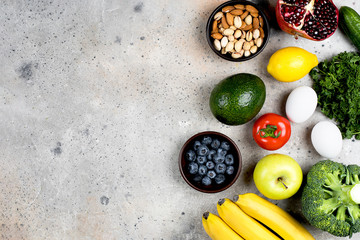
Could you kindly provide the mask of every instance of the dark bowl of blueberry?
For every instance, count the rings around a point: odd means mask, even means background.
[[[241,172],[242,160],[241,154],[235,142],[225,135],[221,133],[212,131],[205,131],[197,134],[188,139],[181,149],[179,159],[179,166],[181,174],[184,179],[190,186],[199,191],[207,193],[215,193],[220,192],[230,187],[236,180]]]

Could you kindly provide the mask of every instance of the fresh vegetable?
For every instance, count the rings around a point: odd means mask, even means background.
[[[254,74],[240,73],[227,78],[217,84],[211,93],[210,100],[210,108],[214,116],[221,122],[228,125],[240,125],[248,122],[256,116],[262,107],[265,101],[266,93],[265,85],[261,79]]]
[[[245,193],[247,194],[237,195],[234,197],[234,201],[246,214],[262,223],[271,229],[284,239],[289,240],[314,240],[314,237],[296,220],[288,213],[276,205],[253,193]],[[261,239],[266,239],[264,238],[258,238]]]
[[[339,18],[340,18],[339,24],[340,28],[347,36],[352,42],[359,51],[360,51],[360,17],[358,13],[353,9],[347,6],[342,6],[340,9],[340,14]]]
[[[356,165],[351,165],[347,166],[330,160],[323,160],[312,166],[307,176],[307,182],[304,188],[301,199],[302,209],[304,215],[311,225],[328,232],[336,236],[352,236],[352,234],[360,231],[360,209],[359,204],[360,192],[359,188],[360,180],[360,167]]]
[[[316,108],[317,104],[317,95],[315,91],[311,87],[305,86],[301,86],[294,89],[289,95],[287,99],[285,108],[288,119],[292,122],[296,123],[300,123],[304,122],[310,118],[314,112]]]
[[[232,229],[242,237],[246,239],[256,239],[277,240],[281,239],[267,229],[261,224],[251,217],[245,213],[233,202],[229,199],[219,199],[217,206],[217,210],[221,219],[225,221]]]
[[[289,121],[285,118],[277,114],[272,113],[268,113],[263,115],[254,123],[253,130],[253,137],[256,143],[261,147],[267,150],[276,150],[280,148],[285,145],[288,141],[290,137],[291,133],[291,126]]]
[[[241,237],[233,230],[219,217],[209,212],[205,212],[203,215],[202,219],[202,223],[205,230],[212,240],[225,240],[223,239],[230,240],[243,240],[243,238]]]
[[[267,71],[277,80],[283,82],[291,82],[296,81],[302,78],[309,73],[310,70],[318,64],[317,56],[301,48],[297,47],[287,47],[281,49],[277,51],[271,56],[267,67]]]
[[[269,154],[261,159],[256,165],[253,174],[253,178],[256,186],[259,191],[265,196],[271,199],[279,200],[288,198],[294,195],[299,189],[301,185],[303,177],[302,170],[299,164],[292,158],[286,155],[282,154]]]
[[[316,151],[322,156],[329,159],[334,158],[339,155],[342,149],[342,137],[340,131],[336,125],[329,121],[321,121],[316,124],[313,128],[311,132],[311,141]]]
[[[360,56],[358,53],[350,52],[343,52],[329,60],[326,60],[310,71],[310,75],[314,82],[313,87],[318,96],[318,103],[323,113],[328,117],[336,121],[341,132],[343,138],[350,138],[354,135],[356,139],[360,140],[360,62]]]
[[[290,34],[303,37],[311,40],[320,41],[330,37],[336,30],[338,26],[339,12],[338,10],[331,0],[278,0],[276,8],[276,17],[279,25],[282,30]]]

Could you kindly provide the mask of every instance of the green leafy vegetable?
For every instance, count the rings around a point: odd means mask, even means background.
[[[348,139],[355,135],[355,139],[360,140],[360,54],[353,52],[343,52],[329,60],[326,60],[310,71],[310,77],[313,79],[314,83],[313,87],[318,96],[318,103],[323,113],[328,117],[336,121],[343,137]]]
[[[358,189],[360,182],[360,166],[356,165],[350,165],[346,166],[341,163],[328,160],[323,160],[313,165],[307,175],[306,183],[301,196],[302,210],[303,214],[310,224],[318,228],[340,237],[349,236],[360,231],[360,208],[357,200],[360,193]]]

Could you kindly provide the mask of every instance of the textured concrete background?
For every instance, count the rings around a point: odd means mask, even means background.
[[[244,125],[231,127],[219,123],[212,115],[208,106],[209,94],[216,83],[233,73],[248,72],[261,76],[267,88],[267,98],[261,113],[272,112],[283,114],[287,95],[297,86],[313,84],[308,76],[296,82],[286,84],[275,81],[266,71],[267,60],[276,49],[288,46],[298,46],[317,54],[320,61],[344,51],[356,50],[339,30],[328,40],[317,42],[301,39],[297,40],[276,28],[272,29],[270,43],[259,56],[245,63],[228,62],[219,58],[207,45],[205,34],[206,21],[213,9],[223,1],[214,0],[182,1],[78,0],[51,0],[45,1],[3,0],[0,8],[0,239],[30,239],[208,239],[201,225],[201,214],[206,211],[216,212],[217,199],[247,192],[258,192],[252,180],[252,171],[257,161],[269,152],[261,149],[252,141],[251,128],[254,121]],[[206,130],[220,131],[236,141],[243,154],[243,169],[238,181],[230,188],[218,194],[206,194],[195,191],[184,182],[178,170],[178,153],[183,143],[194,134]],[[290,155],[298,161],[306,174],[312,164],[322,159],[315,151],[310,142],[310,130],[317,122],[327,118],[318,111],[304,124],[293,124],[293,133],[289,143],[277,152]],[[343,140],[343,152],[336,160],[346,163],[359,163],[360,141]],[[274,201],[302,221],[298,195],[288,200]],[[304,224],[318,240],[336,238]],[[360,3],[354,0],[336,1],[337,6],[348,5],[360,11]],[[360,235],[355,235],[352,239],[360,239]],[[257,1],[264,5],[268,2]]]

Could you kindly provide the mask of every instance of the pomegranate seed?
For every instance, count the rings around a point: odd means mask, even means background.
[[[303,36],[317,40],[322,40],[333,34],[337,28],[338,24],[338,10],[331,0],[315,0],[313,6],[309,6],[310,0],[281,0],[282,4],[278,7],[277,11],[282,15],[282,20],[290,24],[282,26],[279,22],[280,27],[285,31],[294,34],[294,32],[298,32],[302,36]],[[285,30],[282,28],[290,28],[289,30]],[[303,25],[300,30],[299,28],[303,22]],[[290,25],[295,27],[298,29],[288,26]]]

